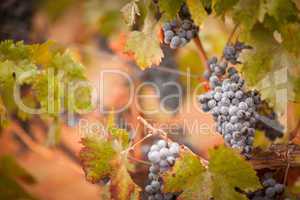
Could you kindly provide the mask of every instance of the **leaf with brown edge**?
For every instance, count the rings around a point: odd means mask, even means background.
[[[141,190],[133,181],[130,176],[130,175],[127,170],[125,163],[121,163],[119,167],[117,167],[113,174],[111,178],[111,186],[110,188],[112,199],[117,200],[136,200],[140,199],[140,194]],[[126,162],[125,160],[122,162]]]
[[[131,32],[127,40],[125,48],[125,52],[129,53],[127,52],[133,53],[136,62],[142,70],[143,69],[150,67],[154,65],[158,65],[163,57],[163,52],[160,47],[160,43],[156,33],[155,22],[154,17],[149,14],[148,14],[145,20],[143,31],[135,31]]]
[[[123,15],[123,17],[127,25],[128,24],[130,26],[134,25],[136,21],[136,16],[141,14],[140,13],[139,8],[136,2],[138,1],[136,0],[132,0],[132,1],[126,4],[121,10],[121,11]]]
[[[126,156],[127,155],[125,150],[128,146],[128,134],[123,131],[123,130],[115,128],[111,122],[109,128],[112,137],[105,138],[98,135],[92,135],[82,139],[82,143],[84,146],[81,150],[79,155],[86,175],[86,179],[92,183],[96,183],[103,179],[110,178],[109,190],[111,193],[112,199],[117,200],[125,200],[129,199],[136,200],[140,199],[140,193],[141,189],[133,182],[128,171],[132,167],[129,162]]]
[[[110,177],[113,171],[113,168],[112,163],[116,157],[116,152],[113,148],[112,143],[103,139],[99,136],[89,136],[87,137],[82,139],[81,143],[85,146],[81,149],[79,156],[86,176],[86,178],[89,182],[96,183],[105,178]]]

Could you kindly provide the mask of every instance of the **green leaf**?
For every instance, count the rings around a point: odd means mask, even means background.
[[[132,52],[137,63],[141,69],[144,69],[160,63],[163,56],[163,53],[160,47],[159,40],[158,41],[157,35],[155,31],[155,22],[153,18],[149,13],[148,11],[148,16],[146,17],[144,26],[143,31],[135,31],[131,32],[126,43],[125,50],[127,52]]]
[[[282,23],[290,22],[294,22],[298,20],[298,14],[299,12],[295,4],[292,0],[271,0],[267,1],[268,14],[271,16],[272,16],[278,21]]]
[[[291,23],[287,24],[282,24],[280,27],[280,32],[283,40],[282,44],[286,49],[288,51],[296,56],[299,56],[300,54],[299,43],[300,45],[300,33],[299,35],[300,29],[300,24],[298,23]]]
[[[168,18],[171,19],[175,18],[182,5],[184,2],[184,0],[160,0],[159,3],[160,11],[165,13]]]
[[[251,45],[254,49],[246,52],[243,56],[243,63],[242,70],[243,76],[246,80],[247,85],[253,86],[259,82],[262,78],[266,76],[266,74],[272,70],[273,66],[273,59],[274,53],[278,51],[280,47],[273,37],[273,32],[266,28],[261,24],[256,24],[249,33],[244,36],[243,40],[247,43]]]
[[[121,10],[121,11],[123,15],[123,17],[126,23],[130,26],[134,25],[136,21],[136,16],[141,14],[140,13],[140,12],[137,4],[135,3],[139,0],[132,0],[132,1],[126,4]]]
[[[187,5],[192,16],[192,18],[198,26],[201,26],[206,18],[207,16],[207,14],[203,4],[202,4],[201,0],[187,0]]]
[[[233,13],[233,17],[234,21],[238,24],[242,24],[245,29],[250,30],[251,30],[254,25],[257,21],[260,16],[260,5],[261,1],[259,0],[241,0],[243,1],[239,1],[234,7]]]
[[[49,41],[42,44],[37,44],[27,45],[22,42],[2,41],[0,44],[0,90],[4,107],[9,115],[15,112],[24,119],[30,118],[29,113],[17,106],[14,97],[14,88],[17,84],[21,87],[25,85],[28,90],[21,98],[22,102],[32,109],[40,109],[46,117],[56,117],[63,112],[65,107],[72,112],[79,110],[86,110],[90,108],[91,91],[87,88],[79,88],[74,91],[75,95],[70,94],[71,86],[75,86],[86,80],[84,73],[85,68],[75,59],[69,51],[64,50],[53,42]],[[25,104],[29,102],[30,106]],[[67,93],[68,91],[68,95],[63,95]]]
[[[256,190],[260,188],[260,183],[255,171],[250,164],[241,157],[238,153],[231,149],[225,147],[221,147],[210,152],[210,158],[208,168],[204,167],[198,157],[188,151],[182,152],[180,158],[176,162],[171,171],[167,172],[163,175],[164,187],[165,192],[182,192],[178,198],[182,200],[191,200],[208,199],[212,198],[216,200],[236,200],[247,199],[245,195],[237,191],[236,188],[240,189],[247,192]]]
[[[163,177],[164,181],[164,188],[165,192],[182,192],[178,199],[188,200],[205,199],[209,199],[210,195],[210,191],[209,182],[206,182],[207,186],[204,190],[204,181],[206,181],[206,170],[202,164],[200,160],[196,155],[189,151],[183,151],[178,159],[177,159],[175,164],[171,171],[166,172]]]
[[[213,197],[218,200],[218,199],[227,200],[235,200],[247,199],[245,196],[237,192],[234,188],[238,188],[244,191],[248,192],[257,190],[261,187],[260,183],[255,171],[249,163],[236,152],[228,148],[222,147],[217,149],[210,152],[210,156],[209,169],[212,175],[213,187]]]
[[[237,3],[238,3],[239,0],[225,0],[227,1],[221,0],[213,0],[213,7],[217,15],[223,15],[228,11],[233,8],[233,6]]]
[[[201,176],[205,171],[205,169],[201,162],[199,158],[191,152],[189,151],[184,151],[179,155],[181,156],[177,159],[175,164],[173,168],[164,175],[164,189],[169,192],[180,192],[187,188],[195,183],[196,179],[198,182],[199,176]]]

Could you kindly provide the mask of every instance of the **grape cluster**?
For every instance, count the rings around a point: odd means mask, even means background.
[[[145,188],[145,190],[148,195],[148,200],[170,200],[175,198],[175,195],[171,193],[163,193],[163,183],[159,175],[159,173],[167,171],[175,163],[176,159],[179,155],[180,148],[179,144],[173,142],[169,143],[164,140],[160,140],[156,142],[156,143],[152,145],[148,154],[148,158],[151,163],[151,167],[149,169],[149,173],[148,177],[150,182]]]
[[[199,100],[202,105],[202,110],[205,112],[209,112],[213,115],[214,119],[217,123],[217,131],[222,134],[226,144],[233,148],[240,149],[246,155],[250,155],[254,138],[256,121],[255,115],[256,107],[261,101],[259,96],[252,92],[247,92],[244,86],[244,80],[239,75],[236,69],[232,67],[227,68],[226,64],[222,65],[217,64],[217,59],[213,58],[208,63],[211,70],[209,78],[209,81],[212,91],[199,96]],[[219,76],[226,74],[226,77],[223,81]]]
[[[251,200],[276,200],[281,198],[279,197],[283,194],[284,190],[284,185],[276,182],[276,180],[272,178],[272,173],[266,173],[263,178],[262,181],[263,189],[257,190],[259,191],[252,192],[248,194],[248,198]]]
[[[252,47],[241,42],[237,41],[233,46],[232,44],[226,45],[226,46],[223,51],[223,55],[226,60],[232,64],[237,64],[241,63],[238,59],[241,52],[245,49],[251,49]]]
[[[164,37],[164,43],[169,45],[171,49],[175,49],[179,47],[183,47],[186,44],[198,34],[199,28],[199,27],[195,25],[189,13],[188,9],[186,5],[184,5],[181,9],[179,13],[179,19],[175,19],[170,22],[165,23],[162,28]]]

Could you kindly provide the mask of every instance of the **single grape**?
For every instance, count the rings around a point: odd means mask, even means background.
[[[171,41],[170,46],[173,50],[174,49],[178,48],[181,42],[181,40],[179,36],[174,36]]]
[[[160,160],[160,156],[159,152],[155,151],[151,152],[149,152],[148,157],[149,160],[154,163],[158,163]]]
[[[275,196],[276,192],[275,188],[274,187],[270,187],[266,189],[265,193],[267,197],[271,197],[270,198]]]
[[[171,30],[172,27],[170,23],[165,23],[163,26],[163,30],[166,31]]]

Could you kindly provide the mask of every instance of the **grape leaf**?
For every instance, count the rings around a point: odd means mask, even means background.
[[[112,198],[118,200],[135,200],[140,199],[140,189],[132,180],[125,165],[123,164],[122,163],[113,175],[111,179],[112,179],[110,190],[111,192]]]
[[[153,65],[157,65],[160,63],[163,56],[163,53],[160,47],[159,41],[157,37],[157,35],[155,31],[155,22],[153,18],[149,12],[145,20],[143,31],[135,31],[131,32],[125,46],[125,52],[132,52],[137,63],[140,67],[142,69],[144,69],[152,66]]]
[[[132,1],[126,4],[121,10],[121,11],[123,15],[123,17],[126,23],[130,26],[134,25],[136,21],[136,16],[141,14],[140,13],[137,3],[136,5],[137,0],[132,0]]]
[[[212,151],[210,153],[209,171],[211,172],[213,181],[213,195],[215,199],[228,199],[232,200],[236,199],[238,200],[243,199],[247,199],[245,196],[237,192],[234,188],[238,188],[242,190],[247,192],[251,191],[255,191],[261,187],[260,183],[255,171],[252,166],[233,150],[228,148],[223,147]]]
[[[9,40],[0,42],[0,90],[2,97],[3,103],[9,115],[10,113],[16,111],[24,119],[30,117],[29,113],[17,106],[13,96],[14,92],[13,91],[16,84],[20,86],[27,85],[28,91],[22,96],[21,100],[25,103],[25,101],[30,102],[31,108],[39,108],[46,116],[53,117],[57,117],[67,107],[71,112],[90,108],[90,91],[86,88],[78,88],[75,92],[74,90],[75,95],[71,94],[71,86],[81,83],[86,80],[84,73],[85,68],[73,58],[70,52],[60,47],[51,41],[46,42],[42,44],[37,44],[27,45],[22,42],[14,42]],[[67,91],[69,95],[64,95]],[[79,94],[81,98],[77,98]]]
[[[300,29],[300,24],[298,23],[291,23],[287,24],[282,24],[280,27],[280,32],[283,40],[282,44],[287,50],[288,51],[296,56],[299,56],[300,54],[299,43],[300,45],[300,33],[299,35]]]
[[[98,135],[89,136],[82,139],[82,143],[84,146],[81,150],[79,155],[86,175],[86,179],[92,183],[96,183],[103,179],[110,178],[111,182],[110,187],[111,194],[113,199],[118,200],[124,200],[131,199],[133,200],[140,199],[140,189],[132,180],[128,171],[131,167],[126,157],[126,153],[122,153],[128,146],[128,142],[129,138],[128,133],[123,130],[119,130],[116,128],[109,128],[109,133],[111,137],[105,138]]]
[[[225,147],[221,147],[210,152],[210,159],[208,168],[205,168],[197,157],[190,152],[183,152],[175,164],[171,171],[165,173],[163,176],[165,186],[164,187],[165,192],[182,192],[178,199],[187,200],[209,199],[213,197],[215,200],[234,200],[247,199],[246,196],[236,191],[236,187],[247,192],[256,190],[260,187],[260,183],[255,171],[248,162],[245,161],[238,153],[231,149]]]
[[[223,15],[228,11],[233,8],[233,6],[240,0],[225,0],[227,1],[221,0],[214,0],[213,3],[213,7],[217,15]]]
[[[87,137],[82,139],[82,143],[85,147],[81,149],[80,154],[80,158],[82,161],[83,168],[86,174],[86,179],[91,182],[95,183],[107,177],[111,176],[112,171],[113,173],[113,168],[112,163],[114,160],[116,156],[116,152],[113,148],[112,144],[110,141],[106,141],[102,138],[99,136],[89,136]]]
[[[254,25],[256,23],[260,16],[260,11],[261,7],[260,5],[261,1],[259,0],[242,0],[244,1],[240,1],[234,6],[233,11],[233,17],[234,21],[238,24],[242,24],[245,29],[250,30]]]
[[[187,5],[192,16],[192,18],[198,26],[201,26],[205,19],[206,19],[207,15],[206,11],[204,7],[204,6],[200,0],[187,0]]]
[[[290,22],[294,22],[298,20],[298,12],[299,12],[294,2],[290,0],[269,0],[271,1],[267,1],[268,14],[271,16],[272,16],[279,22],[283,23]]]
[[[197,156],[193,154],[189,151],[183,151],[178,159],[177,159],[175,164],[171,171],[169,171],[163,176],[164,182],[164,190],[167,192],[183,192],[179,197],[179,199],[187,200],[192,199],[190,200],[203,199],[209,199],[210,195],[210,187],[206,187],[205,190],[203,185],[205,180],[206,171],[200,160]],[[207,181],[206,184],[210,184]]]
[[[160,11],[165,13],[168,18],[171,19],[175,18],[182,5],[184,2],[184,0],[160,0],[159,3]]]

